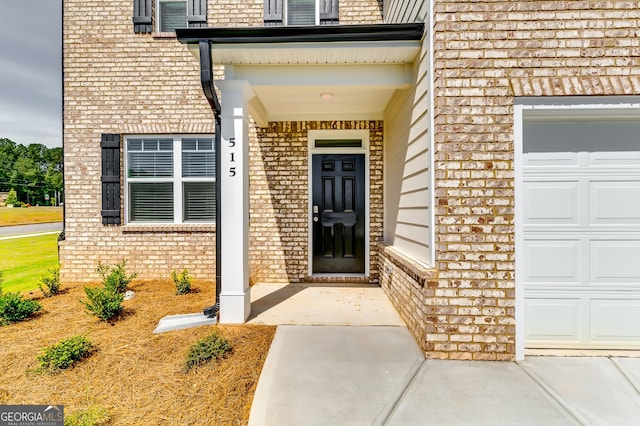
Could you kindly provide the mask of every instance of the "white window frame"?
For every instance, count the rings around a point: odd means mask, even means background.
[[[162,32],[161,28],[160,7],[160,3],[185,2],[185,28],[187,25],[187,11],[186,13],[187,1],[185,0],[156,0],[155,9],[155,23],[156,31],[161,32]],[[168,31],[171,32],[173,31]]]
[[[183,199],[184,195],[183,190],[183,183],[194,182],[202,182],[211,183],[215,189],[216,181],[215,177],[182,177],[182,139],[202,138],[211,139],[213,146],[213,151],[215,154],[215,139],[213,134],[188,134],[168,135],[164,135],[128,135],[123,139],[125,140],[123,152],[124,160],[124,181],[125,223],[137,225],[182,224],[215,224],[215,221],[198,222],[194,221],[184,222],[184,216]],[[130,139],[173,139],[173,177],[139,178],[130,178],[128,173],[129,167],[129,154],[128,147]],[[130,183],[161,183],[164,182],[173,182],[173,221],[169,222],[157,221],[159,222],[132,221],[130,217],[130,195]]]
[[[286,26],[290,26],[293,24],[289,24],[289,12],[288,10],[289,0],[283,0],[284,25]],[[315,0],[315,21],[313,25],[320,25],[320,0]]]

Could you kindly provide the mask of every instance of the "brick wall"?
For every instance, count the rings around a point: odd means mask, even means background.
[[[367,281],[376,282],[378,273],[377,258],[377,243],[382,235],[382,174],[383,168],[382,155],[383,129],[381,121],[340,121],[336,122],[273,122],[266,128],[257,129],[257,138],[250,148],[250,276],[253,281],[272,282],[297,282],[310,280],[308,272],[308,226],[309,222],[308,203],[308,144],[307,131],[320,130],[370,129],[370,243],[370,276]]]
[[[150,278],[168,278],[172,268],[188,268],[196,278],[211,279],[215,269],[214,231],[211,226],[187,227],[158,227],[153,231],[117,226],[103,226],[101,222],[100,137],[102,133],[140,134],[213,133],[212,113],[200,87],[198,61],[175,38],[133,33],[131,1],[95,2],[69,0],[64,3],[64,117],[66,209],[66,240],[60,244],[61,279],[65,281],[93,281],[97,279],[95,268],[98,262],[114,263],[123,258],[129,259],[130,269]]]
[[[515,96],[620,95],[640,94],[640,1],[440,1],[436,0],[434,24],[434,79],[436,238],[436,260],[437,278],[433,292],[424,293],[426,331],[423,344],[431,357],[493,360],[512,359],[514,354],[514,236],[513,105]]]
[[[383,22],[383,0],[352,0],[348,1],[341,1],[339,7],[339,18],[340,24],[374,24]]]
[[[199,63],[171,33],[134,34],[132,20],[132,0],[116,0],[108,2],[89,2],[82,0],[64,0],[64,108],[66,239],[60,244],[61,278],[64,282],[98,280],[95,268],[98,263],[115,263],[127,257],[131,271],[138,271],[141,278],[168,278],[172,269],[188,268],[196,279],[212,279],[215,275],[215,228],[211,226],[181,225],[156,226],[152,230],[138,226],[103,226],[101,222],[100,137],[101,133],[138,134],[165,134],[214,133],[213,114],[202,92],[199,76]],[[252,259],[259,259],[251,267],[257,278],[281,281],[289,277],[297,281],[305,278],[306,266],[302,266],[299,253],[302,236],[299,229],[277,228],[285,241],[279,254],[259,245],[260,241],[275,241],[272,232],[253,223],[252,228]],[[263,26],[263,3],[259,0],[238,0],[231,8],[229,2],[209,1],[208,16],[210,26]],[[377,1],[361,0],[341,3],[341,18],[346,23],[381,21],[380,5]],[[379,219],[372,219],[372,241],[380,237],[382,208]],[[372,139],[381,147],[382,135],[379,123],[372,125]],[[260,158],[255,156],[267,142],[252,142],[252,161]],[[377,274],[375,250],[372,250],[372,280]],[[252,174],[252,186],[269,188],[270,182],[259,183]],[[372,186],[372,196],[381,198],[381,189]],[[291,138],[287,135],[275,138],[284,144]],[[267,168],[278,169],[277,158]],[[381,186],[381,174],[376,174],[376,185]],[[382,155],[375,154],[381,171]],[[262,213],[259,207],[252,205],[253,211]],[[268,197],[280,197],[275,190]],[[300,220],[296,210],[294,220]],[[269,256],[266,262],[260,256]],[[222,76],[218,68],[217,79]]]

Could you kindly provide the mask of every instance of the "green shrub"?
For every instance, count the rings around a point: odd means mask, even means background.
[[[114,266],[105,265],[100,262],[96,270],[102,277],[102,282],[104,286],[114,292],[120,293],[124,293],[131,282],[137,275],[137,273],[133,273],[127,276],[125,268],[127,261],[126,259],[122,259],[122,261]]]
[[[87,297],[88,301],[81,301],[89,313],[104,321],[108,321],[113,319],[122,313],[123,309],[122,304],[125,296],[121,293],[115,292],[105,287],[97,287],[93,288],[89,287],[84,287],[84,291]]]
[[[197,342],[189,348],[185,361],[185,370],[190,370],[190,369],[206,362],[218,360],[222,358],[233,349],[232,348],[228,340],[216,330],[210,335]]]
[[[58,294],[60,290],[60,266],[55,266],[48,269],[46,274],[40,278],[40,283],[37,285],[42,292],[45,297],[50,297]]]
[[[92,343],[88,340],[86,336],[81,335],[77,335],[53,345],[43,349],[41,355],[38,356],[41,370],[46,370],[53,372],[71,367],[75,363],[82,360],[91,355],[95,348]]]
[[[97,406],[91,406],[85,410],[73,413],[65,417],[64,426],[103,426],[111,424],[111,416],[108,409]]]
[[[172,278],[176,287],[176,294],[181,295],[189,293],[191,290],[191,278],[188,273],[188,269],[184,269],[181,273],[178,273],[174,270],[171,275]]]
[[[0,295],[2,295],[2,283],[4,282],[3,273],[4,272],[0,271]]]
[[[18,206],[19,203],[15,189],[11,188],[9,192],[7,198],[5,202],[6,205],[11,205]]]
[[[41,310],[42,306],[36,301],[28,299],[24,299],[20,293],[17,292],[4,293],[0,295],[0,325],[22,321],[30,317],[35,313]]]

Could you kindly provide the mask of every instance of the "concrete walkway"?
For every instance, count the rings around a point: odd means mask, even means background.
[[[334,313],[347,323],[350,316],[329,301],[341,297],[337,292],[352,292],[353,300],[362,301],[362,296],[355,296],[358,288],[318,286],[287,290],[270,298],[255,291],[254,306],[271,301],[270,307],[258,313],[252,321],[267,323],[266,318],[295,319],[287,318],[287,302],[306,292],[308,297],[296,301],[311,303],[306,311],[304,306],[296,306],[294,312],[318,312],[321,316],[309,315],[312,325],[279,325],[263,369],[253,402],[249,424],[253,426],[270,425],[520,425],[623,425],[640,424],[640,358],[530,357],[521,363],[465,361],[426,360],[405,326],[372,320],[375,325],[366,325],[369,311],[383,312],[391,305],[386,298],[373,298],[379,306],[356,305],[345,303],[358,325],[322,325],[322,312],[329,324]],[[382,289],[370,286],[363,294],[371,295]],[[322,289],[324,297],[315,300],[311,295]]]

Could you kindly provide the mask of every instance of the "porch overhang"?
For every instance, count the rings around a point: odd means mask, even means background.
[[[269,121],[308,120],[357,120],[382,119],[386,107],[396,90],[409,89],[413,83],[411,65],[421,50],[424,23],[408,24],[338,25],[299,27],[190,28],[176,30],[177,38],[199,59],[202,42],[209,44],[212,64],[225,66],[225,80],[240,80],[248,82],[254,95],[249,104],[250,114],[259,125],[266,126]]]

